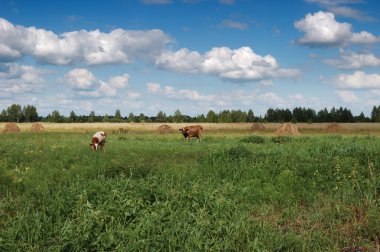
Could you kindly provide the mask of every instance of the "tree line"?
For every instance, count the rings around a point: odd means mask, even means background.
[[[342,107],[336,108],[334,107],[329,110],[327,108],[317,111],[310,108],[297,107],[292,110],[275,108],[269,108],[264,116],[255,116],[251,108],[247,111],[237,110],[225,110],[217,112],[209,110],[207,114],[201,114],[194,117],[182,114],[178,108],[172,115],[168,115],[160,110],[156,116],[147,116],[142,113],[136,115],[131,112],[127,116],[122,116],[118,108],[113,115],[97,115],[92,110],[89,115],[78,115],[72,110],[68,116],[63,115],[57,110],[53,111],[45,117],[39,116],[36,107],[32,105],[27,105],[23,107],[18,104],[13,104],[7,108],[2,110],[0,117],[0,122],[50,122],[63,123],[86,122],[151,122],[170,123],[193,122],[228,123],[251,122],[304,122],[308,123],[321,122],[380,122],[380,105],[373,107],[370,117],[365,116],[363,112],[358,115],[354,116],[350,110]]]

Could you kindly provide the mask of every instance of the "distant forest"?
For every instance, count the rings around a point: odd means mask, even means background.
[[[371,113],[370,117],[365,116],[363,112],[358,115],[354,116],[349,109],[340,107],[338,108],[333,107],[329,110],[326,108],[319,111],[308,108],[297,107],[292,110],[275,108],[269,108],[264,117],[260,116],[255,116],[252,108],[247,111],[237,110],[225,110],[218,112],[211,110],[206,114],[201,114],[194,117],[182,114],[180,110],[176,110],[172,115],[168,115],[161,111],[158,112],[156,116],[149,117],[141,113],[138,115],[131,113],[127,116],[123,117],[119,109],[116,110],[114,115],[97,115],[92,110],[89,115],[78,115],[72,110],[68,116],[61,115],[57,109],[45,117],[39,115],[35,106],[29,105],[23,107],[18,104],[13,104],[2,111],[0,115],[0,122],[49,122],[64,123],[87,122],[152,122],[169,123],[173,122],[177,123],[186,122],[190,123],[194,122],[203,123],[207,122],[214,123],[264,122],[302,122],[306,123],[323,122],[338,122],[342,123],[349,122],[380,122],[380,104],[378,107],[374,106]]]

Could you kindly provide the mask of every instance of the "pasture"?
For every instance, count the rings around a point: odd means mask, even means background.
[[[301,136],[276,136],[273,132],[278,125],[268,126],[265,131],[258,133],[249,132],[247,124],[203,124],[205,129],[201,143],[185,142],[177,128],[185,124],[172,125],[175,130],[173,134],[158,134],[155,130],[158,124],[44,124],[45,132],[28,132],[28,124],[20,124],[21,134],[0,134],[0,251],[126,251],[146,250],[179,251],[378,251],[380,247],[380,132],[379,124],[344,125],[344,132],[340,134],[325,134],[321,126],[305,124],[305,128],[299,127]],[[93,152],[89,147],[91,136],[98,129],[108,130],[106,151]]]

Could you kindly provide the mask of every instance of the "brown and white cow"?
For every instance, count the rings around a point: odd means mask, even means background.
[[[92,138],[92,143],[90,145],[94,151],[96,151],[100,148],[99,147],[103,148],[105,146],[106,138],[106,133],[103,131],[99,131],[94,134]]]
[[[179,129],[182,133],[186,140],[190,140],[191,137],[195,137],[197,138],[197,142],[200,141],[201,137],[201,133],[203,129],[204,128],[200,125],[194,125],[192,126],[187,126],[180,129]]]

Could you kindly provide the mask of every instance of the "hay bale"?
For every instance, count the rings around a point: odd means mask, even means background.
[[[173,128],[170,126],[165,124],[160,126],[159,126],[157,130],[159,134],[169,134],[174,132]]]
[[[337,123],[333,123],[329,124],[325,129],[325,132],[329,133],[333,133],[342,132],[343,130],[343,128]]]
[[[18,127],[16,123],[6,123],[4,127],[2,132],[5,133],[18,133],[20,132],[20,128]]]
[[[34,132],[40,132],[44,131],[44,126],[40,123],[33,123],[31,126],[31,131]]]
[[[261,123],[257,122],[255,123],[250,127],[250,131],[263,131],[265,130],[265,126]]]
[[[282,124],[278,129],[277,132],[278,135],[298,135],[300,134],[298,130],[298,129],[295,124],[287,122],[287,123]]]

